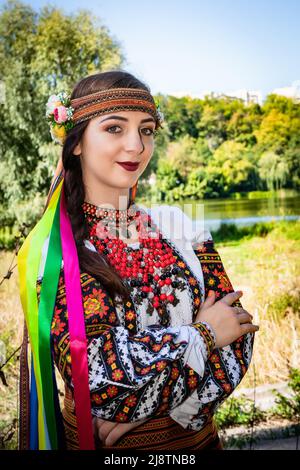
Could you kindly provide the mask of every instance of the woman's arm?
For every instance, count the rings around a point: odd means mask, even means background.
[[[127,328],[120,326],[113,303],[96,279],[85,273],[81,273],[81,280],[88,345],[87,349],[92,412],[94,416],[117,422],[133,422],[167,412],[181,403],[193,392],[202,379],[207,359],[214,346],[214,335],[208,324],[199,322],[195,325],[185,325],[167,328],[157,325],[151,325],[133,336]],[[51,330],[53,349],[53,357],[63,379],[72,390],[72,372],[64,280],[62,268],[59,283]],[[41,278],[37,285],[38,297],[39,295]]]
[[[223,348],[213,350],[206,363],[205,371],[200,383],[190,397],[177,407],[170,412],[170,416],[184,427],[188,429],[198,430],[202,428],[210,415],[213,414],[220,405],[233,391],[241,381],[249,367],[253,351],[254,333],[247,333],[236,340],[229,345]],[[215,291],[216,300],[219,300],[227,294],[234,290],[227,274],[220,256],[214,245],[211,237],[202,243],[198,243],[193,247],[201,265],[204,278],[205,290],[205,299],[210,289]],[[236,300],[232,305],[242,307],[240,300]]]

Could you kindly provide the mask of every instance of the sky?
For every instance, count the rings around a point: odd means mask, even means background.
[[[264,97],[276,88],[287,87],[300,80],[300,29],[299,25],[300,11],[300,0],[294,0],[148,0],[71,0],[57,1],[30,0],[22,2],[30,5],[37,11],[46,4],[57,6],[66,13],[75,12],[79,9],[87,9],[100,18],[111,34],[120,44],[127,61],[123,68],[132,73],[149,85],[153,94],[189,94],[193,96],[200,96],[207,92],[226,93],[241,89],[260,91]],[[0,5],[6,2],[0,1]]]

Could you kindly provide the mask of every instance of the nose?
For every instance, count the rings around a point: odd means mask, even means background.
[[[129,131],[125,138],[125,150],[128,152],[134,153],[138,155],[144,151],[144,144],[142,140],[142,136],[139,130],[134,130],[130,132]]]

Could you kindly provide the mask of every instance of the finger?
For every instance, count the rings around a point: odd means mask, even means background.
[[[214,304],[215,300],[215,292],[216,291],[210,290],[205,300],[201,305],[199,311],[207,308]]]
[[[146,419],[142,420],[140,420],[136,422],[132,423],[116,423],[118,424],[109,434],[105,441],[105,446],[110,446],[114,445],[121,436],[128,432],[136,427],[140,426],[142,424],[148,420]]]
[[[102,424],[106,422],[106,421],[100,418],[95,418],[95,424],[98,430],[99,426],[100,428]]]
[[[249,315],[249,318],[253,319],[253,316],[246,310],[242,307],[239,307],[235,306],[237,307],[232,307],[234,310],[238,315],[243,313],[247,313],[245,314]]]
[[[100,439],[100,437],[99,432],[102,426],[106,423],[107,423],[107,421],[99,418],[97,418],[96,422],[97,434]]]
[[[213,299],[215,295],[215,291],[213,290],[209,290],[208,293],[206,300],[211,300]]]
[[[242,335],[243,335],[250,332],[254,333],[258,331],[259,329],[259,325],[255,325],[251,323],[246,323],[241,325]]]
[[[209,304],[213,304],[215,300],[215,291],[213,290],[209,290],[208,294],[204,302],[205,305],[205,303]]]
[[[98,435],[100,440],[103,442],[105,441],[107,437],[110,433],[119,423],[115,422],[104,422],[98,430]]]
[[[240,324],[248,323],[252,323],[252,319],[250,315],[246,312],[241,312],[243,313],[238,313],[237,316],[238,320]]]
[[[133,427],[130,423],[128,424],[122,424],[118,423],[119,425],[114,428],[108,435],[105,440],[104,445],[107,446],[112,446],[116,443],[118,439],[126,433]]]
[[[234,301],[238,300],[243,294],[243,292],[241,291],[234,291],[224,296],[220,301],[226,303],[227,305],[231,305]]]

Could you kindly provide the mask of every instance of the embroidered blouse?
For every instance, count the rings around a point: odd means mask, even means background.
[[[173,262],[169,268],[169,282],[159,291],[175,300],[167,304],[162,315],[160,309],[153,308],[153,295],[142,295],[143,289],[139,283],[131,285],[130,298],[126,303],[121,303],[117,297],[111,298],[98,280],[86,272],[81,272],[82,296],[86,326],[89,379],[92,412],[94,416],[117,422],[129,422],[168,414],[184,428],[198,430],[202,428],[208,419],[241,381],[249,366],[252,354],[254,336],[251,332],[242,336],[225,348],[215,348],[215,334],[208,322],[194,322],[198,310],[210,289],[215,289],[217,300],[233,290],[209,231],[202,228],[194,230],[191,222],[178,207],[162,206],[148,213],[151,219],[158,227],[163,239],[172,253]],[[62,263],[51,329],[51,339],[53,359],[65,383],[73,390],[71,362],[63,267]],[[84,211],[90,231],[90,238],[84,242],[91,250],[97,251],[96,236],[93,228],[98,221],[95,206],[85,202]],[[159,266],[150,278],[155,290],[165,269]],[[45,261],[42,257],[37,285],[37,292],[39,296]],[[128,246],[129,253],[138,248],[138,244]],[[232,304],[241,306],[240,300]]]

